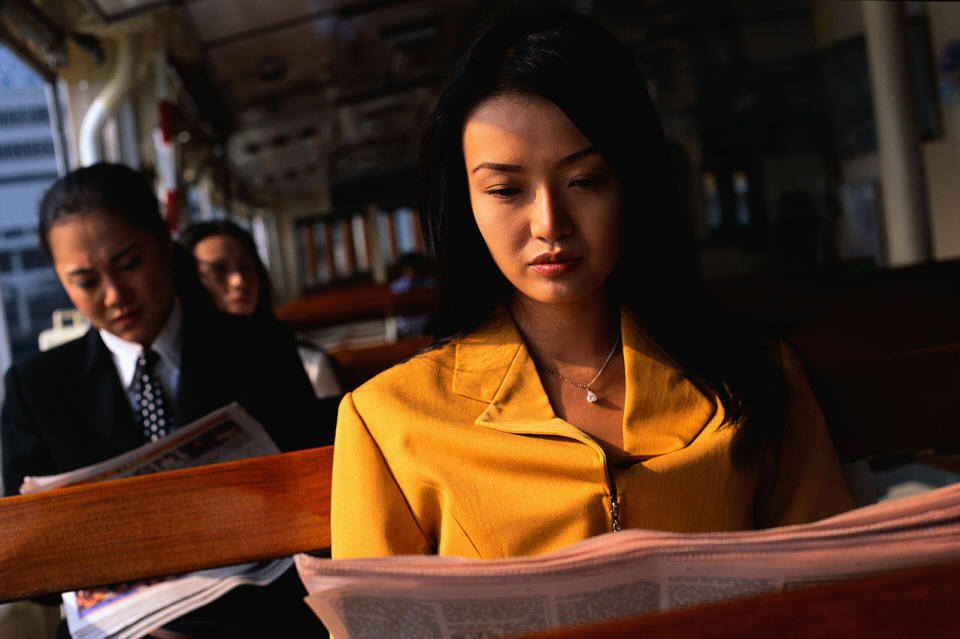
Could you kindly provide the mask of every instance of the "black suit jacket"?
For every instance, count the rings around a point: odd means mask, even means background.
[[[0,430],[2,437],[4,495],[17,494],[24,476],[60,473],[107,459],[145,443],[136,424],[129,399],[121,385],[111,355],[94,328],[82,337],[14,365],[6,374]],[[258,319],[203,312],[191,314],[184,310],[180,375],[174,420],[179,427],[235,400],[262,424],[283,452],[333,443],[336,401],[318,402],[303,369],[291,335],[275,323]]]
[[[24,476],[61,473],[108,459],[145,443],[127,395],[122,387],[110,353],[94,328],[82,337],[13,365],[6,375],[0,429],[2,439],[4,495],[17,495]],[[174,420],[179,427],[235,400],[263,425],[282,451],[332,444],[338,398],[318,401],[302,366],[291,333],[273,321],[203,311],[190,313],[184,308],[180,375]],[[323,627],[301,600],[305,593],[293,569],[288,571],[268,588],[242,586],[216,601],[171,623],[166,628],[182,632],[219,633],[234,637],[269,637],[278,623],[288,625],[291,637],[318,636]]]

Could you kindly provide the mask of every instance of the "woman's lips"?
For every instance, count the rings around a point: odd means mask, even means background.
[[[129,311],[117,316],[111,321],[113,325],[121,329],[125,329],[129,328],[135,324],[139,318],[140,314],[140,311]]]
[[[561,252],[553,254],[545,253],[534,258],[530,265],[533,270],[542,275],[550,277],[555,277],[563,275],[570,272],[579,266],[582,259],[571,254]]]

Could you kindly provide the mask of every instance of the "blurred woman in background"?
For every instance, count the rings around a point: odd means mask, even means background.
[[[223,312],[240,315],[262,315],[273,317],[272,304],[272,288],[267,270],[259,258],[256,245],[251,235],[232,221],[221,220],[194,224],[188,227],[181,233],[179,240],[192,254],[196,262],[198,275],[213,304]]]
[[[196,273],[210,303],[224,313],[259,317],[272,322],[276,322],[272,306],[273,290],[268,271],[260,258],[252,235],[232,221],[219,220],[194,224],[181,231],[179,241],[191,254],[196,264]],[[330,405],[324,407],[323,419],[335,419],[336,408],[333,404],[342,394],[341,373],[337,364],[322,348],[306,340],[298,340],[298,351],[317,398],[330,400]]]

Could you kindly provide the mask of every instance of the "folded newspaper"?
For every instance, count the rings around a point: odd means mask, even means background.
[[[741,532],[682,534],[643,530],[629,530],[601,535],[549,554],[487,561],[421,556],[335,560],[296,555],[297,568],[309,594],[305,600],[337,639],[501,637],[614,619],[866,575],[885,570],[924,565],[960,558],[960,484],[919,495],[883,502],[809,524]]]
[[[285,559],[225,567],[177,576],[73,592],[63,594],[64,609],[71,635],[76,639],[136,639],[174,619],[213,601],[235,587],[244,584],[268,585],[292,565],[292,559]],[[26,478],[19,491],[24,494],[70,485],[100,481],[280,453],[279,449],[260,425],[239,404],[233,403],[173,432],[165,437],[103,462],[58,475]]]

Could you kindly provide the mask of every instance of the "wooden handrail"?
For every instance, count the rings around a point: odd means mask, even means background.
[[[284,556],[297,552],[326,549],[330,542],[329,500],[332,447],[315,449],[53,490],[41,493],[0,499],[0,601],[165,575]]]

